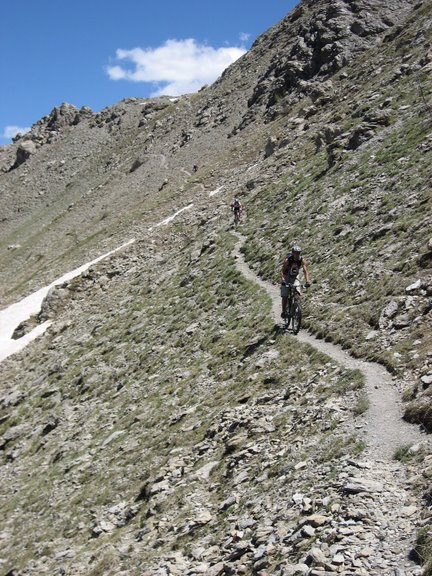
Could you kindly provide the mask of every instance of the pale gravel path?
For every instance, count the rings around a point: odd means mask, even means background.
[[[365,456],[374,459],[392,460],[396,450],[404,445],[422,442],[427,442],[427,435],[421,433],[419,427],[405,422],[402,418],[402,405],[399,393],[391,376],[386,369],[378,364],[356,359],[351,356],[339,346],[320,340],[302,329],[297,336],[290,336],[310,345],[350,369],[358,369],[364,374],[366,391],[370,402],[370,407],[364,415],[357,418],[359,428],[363,426],[364,439],[367,445]],[[276,324],[280,324],[281,301],[279,287],[262,280],[251,270],[244,260],[240,250],[245,239],[239,234],[235,234],[239,239],[234,251],[237,269],[247,278],[261,286],[269,295],[272,301],[272,315]]]

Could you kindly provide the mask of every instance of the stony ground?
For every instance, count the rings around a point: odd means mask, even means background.
[[[406,554],[396,553],[406,549],[409,534],[415,534],[415,525],[420,520],[421,501],[411,493],[411,480],[406,477],[406,471],[393,460],[396,450],[404,444],[414,446],[413,450],[431,450],[429,438],[415,426],[403,421],[400,396],[390,376],[382,366],[354,359],[339,347],[318,339],[303,331],[296,336],[297,340],[310,344],[326,355],[348,367],[362,371],[370,404],[367,410],[353,427],[360,429],[366,445],[363,457],[359,460],[349,462],[346,468],[340,475],[340,479],[345,478],[347,483],[343,488],[352,500],[350,504],[354,506],[372,505],[382,531],[372,535],[372,541],[358,552],[364,543],[365,533],[348,528],[346,543],[342,540],[333,550],[334,555],[341,551],[338,558],[343,564],[347,556],[353,559],[353,568],[362,569],[348,573],[389,574],[420,574],[418,567],[406,562]],[[247,278],[263,287],[272,299],[272,315],[275,323],[283,326],[280,317],[280,297],[278,288],[272,284],[264,282],[252,272],[243,259],[240,249],[246,239],[238,234],[239,240],[235,252],[238,270]],[[402,519],[396,507],[402,502]],[[316,553],[324,560],[319,548]],[[355,500],[360,493],[359,502]]]
[[[12,359],[5,362],[5,373],[12,385],[2,402],[7,409],[3,439],[2,485],[10,487],[1,502],[8,519],[1,533],[4,558],[17,557],[17,574],[45,574],[57,570],[72,574],[330,574],[420,574],[421,568],[408,559],[419,528],[427,519],[421,497],[431,463],[423,435],[407,455],[408,465],[395,460],[379,434],[387,426],[382,418],[373,434],[381,442],[370,445],[369,414],[355,415],[364,380],[358,371],[312,347],[322,342],[304,343],[275,328],[276,295],[273,304],[261,289],[254,288],[257,278],[236,258],[236,238],[226,232],[199,235],[168,271],[157,246],[164,245],[170,262],[169,240],[175,222],[186,230],[202,216],[189,210],[155,232],[152,245],[148,231],[126,252],[118,254],[58,290],[45,305],[45,314],[56,320],[52,330],[20,356],[27,373],[18,386],[16,377],[23,372]],[[160,320],[167,296],[171,304],[182,301],[182,313]],[[42,353],[48,362],[37,365],[33,361]],[[24,515],[26,524],[16,524],[17,516]],[[39,472],[27,473],[37,463]],[[26,546],[17,550],[17,538]]]
[[[419,426],[409,424],[402,419],[403,413],[402,403],[396,380],[381,365],[355,359],[340,347],[315,337],[309,333],[303,331],[297,335],[297,340],[308,343],[321,352],[351,369],[361,371],[364,376],[366,392],[371,404],[365,416],[364,433],[367,446],[367,454],[375,458],[388,460],[392,459],[397,449],[404,444],[428,443],[428,436],[422,432]],[[272,314],[275,324],[283,326],[280,316],[281,306],[279,287],[263,281],[248,267],[242,256],[240,250],[246,239],[238,234],[240,241],[236,248],[237,268],[247,278],[257,283],[266,290],[272,301]],[[362,423],[357,423],[357,427],[361,427]]]
[[[45,335],[1,364],[0,433],[1,571],[6,574],[134,575],[197,574],[344,574],[417,575],[430,552],[432,460],[426,434],[402,421],[402,416],[430,431],[432,286],[431,197],[431,131],[432,3],[326,0],[323,5],[307,1],[257,40],[252,50],[210,87],[181,99],[128,99],[97,114],[64,103],[39,122],[25,138],[0,151],[0,193],[3,209],[0,233],[0,302],[10,304],[72,269],[134,238],[133,245],[50,291],[39,316],[20,328],[20,334],[49,319],[53,323]],[[305,327],[295,339],[275,326],[279,299],[274,287],[282,259],[293,240],[302,243],[314,282],[304,299]],[[237,194],[245,204],[243,261],[237,258],[229,204]]]

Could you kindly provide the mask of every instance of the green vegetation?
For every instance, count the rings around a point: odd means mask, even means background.
[[[356,415],[360,415],[364,413],[368,410],[370,405],[370,401],[367,395],[368,394],[362,393],[358,398],[356,404],[354,408],[354,414]]]
[[[432,576],[432,532],[430,526],[427,526],[418,530],[416,544],[414,550],[418,558],[418,560],[423,566],[423,576]]]
[[[321,448],[316,458],[317,462],[323,463],[324,462],[336,461],[344,456],[344,455],[349,454],[356,456],[360,454],[365,450],[366,446],[364,442],[358,439],[354,434],[345,438],[340,437],[335,440],[331,437],[323,438]]]
[[[410,444],[400,446],[395,452],[394,457],[395,460],[405,463],[414,462],[419,462],[423,460],[424,456],[424,449],[413,449],[413,446]]]
[[[257,116],[255,125],[240,129],[241,109],[236,107],[235,122],[225,118],[228,91],[213,93],[208,120],[233,123],[210,143],[210,125],[200,131],[201,98],[198,94],[156,113],[142,132],[134,125],[116,138],[104,127],[96,155],[69,182],[58,201],[39,204],[1,243],[7,297],[30,290],[32,283],[82,260],[82,256],[118,244],[116,239],[136,234],[137,241],[130,253],[117,255],[68,285],[52,329],[13,362],[5,364],[5,391],[19,391],[21,397],[1,404],[0,434],[5,437],[1,457],[6,488],[1,510],[9,522],[5,555],[16,569],[25,571],[33,559],[53,557],[57,570],[74,562],[55,554],[72,543],[89,574],[142,573],[153,558],[174,556],[177,550],[195,559],[198,539],[205,550],[243,535],[252,541],[258,532],[237,527],[238,520],[263,508],[271,521],[289,532],[311,510],[332,512],[328,494],[337,509],[344,496],[338,491],[347,460],[364,452],[364,441],[346,431],[354,416],[362,414],[370,407],[361,372],[345,368],[273,325],[269,296],[239,273],[232,252],[238,239],[227,231],[226,197],[236,188],[244,195],[248,214],[240,230],[248,237],[242,251],[254,272],[276,283],[281,262],[294,241],[302,244],[314,283],[303,298],[304,326],[323,339],[340,344],[354,356],[368,358],[407,378],[427,362],[430,351],[429,311],[423,294],[407,295],[405,287],[431,271],[425,232],[430,225],[431,125],[428,104],[432,92],[430,75],[417,71],[424,45],[415,42],[418,26],[372,48],[333,77],[328,98],[312,100],[313,85],[291,107],[284,103],[274,121]],[[420,530],[416,551],[431,575],[430,531]],[[190,146],[180,147],[172,126],[193,121],[194,133]],[[190,202],[195,203],[184,222],[181,217],[166,227],[148,228]],[[416,465],[425,455],[402,445],[394,458]],[[293,546],[292,559],[300,559],[314,540],[314,536]],[[204,162],[195,176],[189,177],[185,168],[200,153]],[[335,140],[317,145],[324,126],[334,127]],[[267,137],[279,138],[274,154],[262,157]],[[391,301],[396,304],[395,316],[389,319],[382,313]],[[305,494],[306,503],[291,505],[293,492]],[[404,398],[413,400],[421,389],[412,385]],[[366,127],[369,131],[362,145],[354,138]],[[408,319],[396,327],[390,322],[404,313]],[[22,247],[8,252],[8,243],[17,243],[23,235]],[[221,187],[221,195],[209,201],[211,188]],[[198,516],[209,508],[211,521]],[[417,15],[426,15],[424,6],[417,6]],[[77,210],[67,210],[71,201],[78,203]],[[166,174],[171,178],[157,190]]]
[[[66,534],[73,534],[76,540],[85,543],[95,524],[87,510],[96,509],[101,514],[119,500],[133,502],[142,492],[144,477],[155,482],[161,469],[171,461],[174,449],[190,458],[223,424],[225,414],[239,415],[237,434],[244,434],[244,443],[225,453],[220,446],[212,458],[221,462],[212,472],[212,480],[221,487],[211,498],[225,499],[230,491],[237,454],[256,441],[264,448],[279,438],[298,447],[290,450],[277,462],[263,460],[261,453],[250,452],[248,466],[258,475],[280,478],[294,472],[299,459],[337,462],[344,454],[356,455],[360,448],[355,437],[338,437],[342,422],[332,416],[332,402],[348,403],[361,387],[361,374],[332,364],[326,356],[275,330],[271,320],[271,302],[264,292],[237,272],[231,255],[236,239],[226,232],[212,240],[194,239],[171,266],[169,282],[163,279],[164,264],[148,267],[144,261],[129,282],[126,293],[122,281],[111,289],[111,299],[92,302],[88,295],[97,288],[92,274],[71,284],[68,308],[73,308],[84,292],[89,310],[80,312],[92,318],[85,337],[75,341],[72,331],[67,355],[47,373],[42,386],[34,388],[30,377],[22,385],[26,395],[12,419],[3,423],[3,433],[13,424],[32,423],[40,412],[61,415],[63,403],[75,407],[70,424],[61,417],[58,426],[44,436],[40,431],[28,439],[22,438],[8,444],[5,457],[19,447],[21,459],[37,462],[33,478],[15,479],[28,534],[36,521],[47,539],[59,529],[53,518],[34,515],[43,502],[47,510],[54,493]],[[178,487],[159,505],[161,515],[179,509],[175,523],[187,522],[188,511],[182,503],[188,499],[187,487]],[[144,499],[139,511],[117,534],[145,525],[149,507]],[[110,570],[108,557],[92,568],[95,574]],[[5,505],[5,513],[11,513],[18,501],[12,498]],[[76,517],[81,517],[86,528],[76,533]],[[15,541],[26,541],[27,536],[17,527]],[[200,247],[202,253],[191,270],[189,263]],[[303,475],[305,486],[314,480]],[[184,230],[177,226],[176,234],[180,237]],[[182,536],[186,546],[192,536]],[[196,470],[206,462],[196,461]],[[63,450],[58,444],[61,434]],[[223,534],[223,522],[218,529]]]

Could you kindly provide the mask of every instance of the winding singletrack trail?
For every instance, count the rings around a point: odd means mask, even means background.
[[[419,576],[423,569],[412,561],[410,553],[414,546],[418,529],[422,524],[424,502],[418,491],[413,490],[412,478],[413,469],[394,459],[395,450],[402,446],[418,444],[426,445],[430,443],[427,435],[420,432],[419,428],[403,421],[401,401],[394,382],[388,372],[380,365],[353,358],[338,346],[320,340],[303,330],[296,337],[287,334],[287,338],[297,339],[312,346],[346,367],[360,370],[365,375],[365,384],[370,406],[363,416],[358,416],[346,425],[360,435],[366,444],[366,449],[355,460],[347,462],[346,475],[355,485],[360,486],[359,492],[346,497],[347,504],[365,508],[376,521],[369,524],[362,536],[361,545],[366,544],[373,560],[368,569],[348,573],[372,576]],[[272,302],[272,315],[276,324],[280,324],[281,305],[279,287],[262,280],[252,271],[243,259],[240,249],[246,239],[235,231],[238,240],[233,253],[237,269],[249,280],[258,284],[268,293]],[[358,554],[353,535],[339,542],[346,554]]]
[[[339,346],[321,340],[306,332],[302,329],[297,336],[290,336],[312,346],[348,368],[361,370],[365,377],[365,385],[370,405],[368,410],[363,416],[357,417],[358,427],[362,429],[367,447],[365,455],[372,459],[392,460],[396,450],[402,446],[428,441],[426,434],[422,434],[419,428],[406,422],[402,418],[402,405],[400,396],[390,374],[381,365],[353,358]],[[280,315],[281,307],[279,287],[264,281],[251,270],[244,260],[240,250],[245,240],[239,233],[233,232],[239,239],[234,250],[237,268],[245,277],[261,286],[268,294],[272,301],[272,314],[276,325],[281,323]]]

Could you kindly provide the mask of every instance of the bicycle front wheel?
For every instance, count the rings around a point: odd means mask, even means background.
[[[299,302],[294,302],[293,306],[292,325],[292,329],[294,334],[298,334],[299,331],[301,327],[302,313],[301,307]]]

